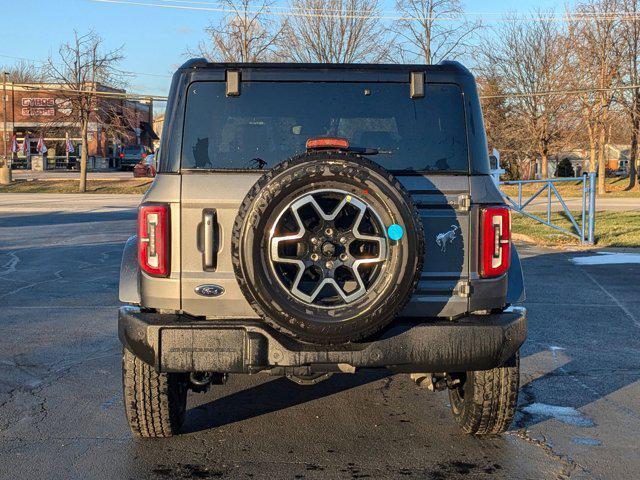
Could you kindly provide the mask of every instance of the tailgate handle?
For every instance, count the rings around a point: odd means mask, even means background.
[[[215,210],[205,210],[203,214],[203,264],[204,270],[215,270],[217,262],[217,249],[216,226],[216,214]]]

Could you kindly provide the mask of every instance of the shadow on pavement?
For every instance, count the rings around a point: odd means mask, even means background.
[[[92,222],[134,220],[137,218],[137,209],[131,209],[129,210],[90,212],[58,212],[26,214],[10,215],[3,214],[0,218],[0,227],[6,227],[10,228],[19,227],[29,227],[71,224]]]
[[[583,252],[551,253],[529,257],[522,260],[527,291],[528,325],[528,339],[521,351],[521,367],[529,360],[534,365],[540,357],[545,359],[544,371],[539,364],[532,373],[532,380],[521,384],[519,413],[513,428],[527,428],[552,418],[576,426],[596,426],[594,421],[575,409],[597,402],[640,380],[640,339],[633,321],[619,305],[632,300],[631,287],[640,284],[640,265],[625,264],[590,267],[577,266],[568,261],[572,256],[595,255],[596,251]],[[617,404],[613,406],[640,421],[640,416],[630,408]],[[602,288],[615,295],[615,301]]]
[[[379,370],[369,370],[355,375],[337,374],[318,384],[311,386],[299,385],[283,377],[277,378],[247,389],[217,399],[189,410],[182,432],[189,433],[216,428],[308,402],[377,381],[383,378],[391,376],[391,372]]]

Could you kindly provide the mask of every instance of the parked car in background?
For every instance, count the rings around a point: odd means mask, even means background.
[[[156,175],[155,154],[151,153],[144,159],[134,166],[133,172],[134,178],[147,177],[154,178]]]
[[[148,147],[141,145],[134,145],[130,146],[125,146],[119,155],[119,161],[118,165],[121,170],[134,170],[135,165],[145,160],[148,155],[152,153],[152,150]]]
[[[607,170],[607,177],[621,177],[619,178],[627,177],[629,176],[629,172],[627,168],[623,166],[620,167],[614,170]]]

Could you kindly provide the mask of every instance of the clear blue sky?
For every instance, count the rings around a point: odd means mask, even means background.
[[[218,18],[221,13],[146,7],[93,2],[88,0],[0,0],[3,19],[0,31],[0,65],[12,65],[16,60],[8,57],[20,57],[35,60],[45,60],[51,53],[55,54],[60,43],[71,38],[74,28],[83,33],[91,28],[104,39],[106,48],[116,48],[122,46],[125,59],[119,66],[124,70],[149,73],[153,75],[137,75],[129,80],[129,91],[163,95],[167,93],[172,71],[186,59],[185,52],[189,46],[195,46],[203,36],[203,30],[210,20]],[[526,12],[533,8],[563,9],[564,0],[466,0],[464,3],[468,12],[502,12],[515,11]],[[382,0],[386,11],[392,11],[393,0]],[[158,4],[167,3],[166,0],[136,0]],[[286,0],[277,0],[277,5],[286,5]],[[176,0],[184,5],[190,3],[183,0]]]

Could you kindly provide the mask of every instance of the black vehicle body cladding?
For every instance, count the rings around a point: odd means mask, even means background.
[[[452,322],[444,319],[427,322],[396,322],[388,328],[365,340],[342,345],[324,346],[302,343],[278,332],[261,322],[253,320],[206,321],[183,315],[174,315],[145,312],[135,307],[121,307],[119,311],[118,333],[123,346],[160,372],[216,371],[222,373],[253,373],[277,367],[290,368],[316,366],[331,371],[345,365],[357,368],[388,368],[398,372],[453,371],[485,370],[501,365],[517,351],[526,338],[526,311],[522,308],[512,308],[500,314],[484,315],[470,315]]]
[[[460,86],[464,100],[471,175],[489,174],[490,170],[486,139],[476,85],[472,74],[463,66],[456,62],[444,62],[436,66],[417,65],[317,64],[250,64],[224,63],[208,64],[199,58],[186,63],[174,74],[168,100],[161,146],[163,153],[158,169],[159,173],[176,173],[180,171],[180,159],[187,88],[194,81],[225,81],[227,70],[240,70],[241,82],[265,82],[269,81],[290,82],[320,81],[325,82],[381,82],[406,83],[409,97],[411,72],[425,72],[426,84],[450,83]]]
[[[525,288],[522,268],[518,252],[515,244],[511,243],[511,261],[510,268],[507,274],[508,276],[508,284],[506,298],[507,305],[512,305],[524,302],[526,298]]]
[[[140,283],[140,270],[138,260],[138,248],[137,235],[133,235],[126,241],[124,249],[121,264],[119,284],[119,300],[124,303],[139,305],[141,304]]]

